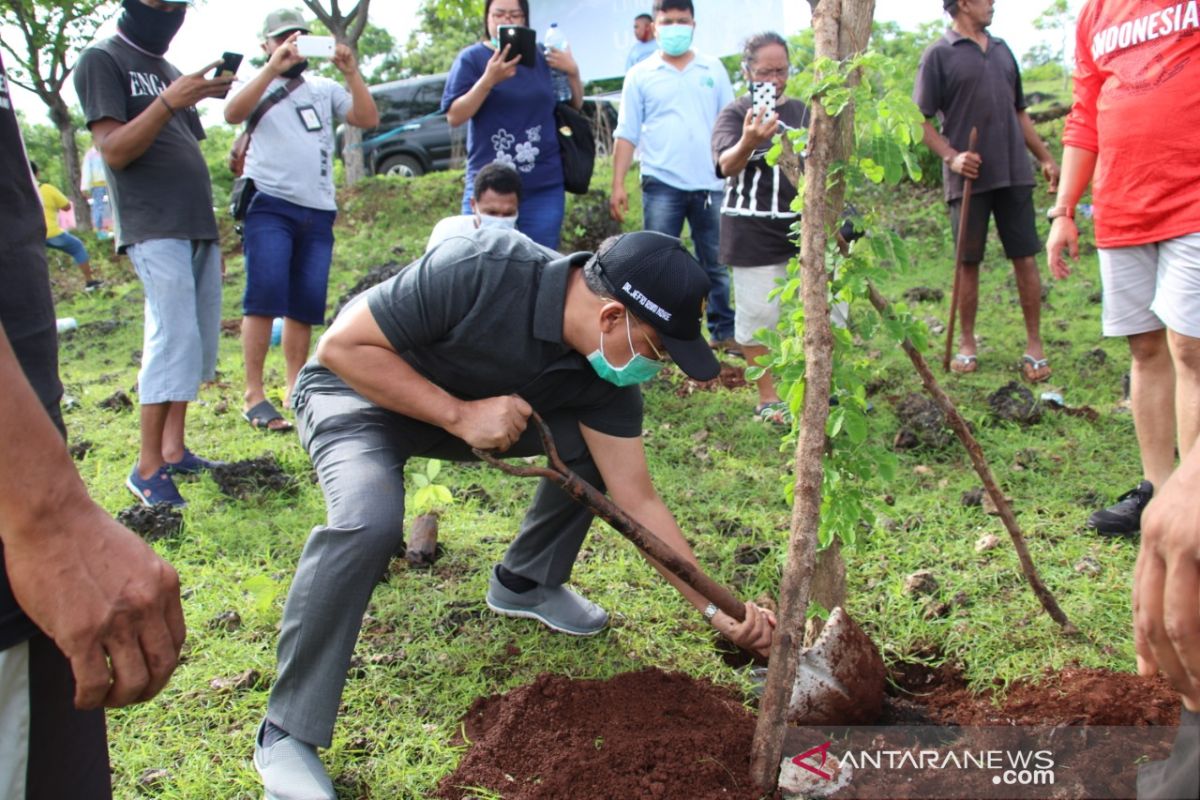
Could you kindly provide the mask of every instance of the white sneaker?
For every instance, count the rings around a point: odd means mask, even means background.
[[[266,721],[260,724],[256,734],[253,762],[263,781],[266,800],[337,800],[332,783],[316,753],[316,748],[291,736],[286,737],[267,747],[261,746]]]

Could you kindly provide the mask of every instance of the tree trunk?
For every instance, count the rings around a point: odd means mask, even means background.
[[[825,259],[830,228],[840,213],[845,188],[840,185],[827,192],[827,178],[832,163],[848,154],[853,139],[852,115],[841,121],[829,117],[817,98],[813,104],[805,166],[804,207],[800,258],[804,315],[805,393],[795,460],[796,475],[788,559],[781,583],[778,622],[752,750],[751,775],[761,790],[770,791],[777,786],[784,739],[786,714],[796,677],[817,555],[826,425],[829,412],[833,347]],[[812,0],[815,56],[841,60],[866,45],[874,9],[874,0]]]
[[[342,153],[345,170],[345,179],[346,185],[352,185],[366,177],[366,167],[363,155],[363,149],[359,146],[363,140],[363,129],[347,124],[345,130]]]
[[[66,193],[71,199],[75,210],[76,229],[89,233],[92,229],[89,201],[80,188],[81,180],[81,166],[74,126],[67,106],[59,94],[54,94],[42,98],[49,110],[49,116],[59,133],[68,186]]]

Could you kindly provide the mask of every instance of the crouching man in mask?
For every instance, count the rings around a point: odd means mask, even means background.
[[[696,561],[679,527],[652,484],[643,447],[641,383],[655,376],[670,359],[694,379],[713,379],[720,368],[701,330],[702,305],[711,288],[706,273],[676,238],[648,231],[606,239],[597,252],[560,257],[515,231],[488,229],[449,239],[389,281],[370,289],[347,306],[318,344],[316,358],[300,372],[295,403],[301,440],[313,460],[327,503],[327,522],[313,529],[301,555],[284,610],[278,652],[278,675],[255,746],[255,763],[270,797],[335,798],[316,749],[330,746],[346,674],[372,589],[403,542],[404,464],[413,456],[472,461],[472,447],[521,457],[542,453],[540,438],[528,419],[535,409],[552,429],[559,454],[571,469],[598,488],[685,558]],[[499,614],[533,619],[566,635],[591,636],[605,629],[609,614],[566,585],[593,515],[549,481],[543,481],[501,563],[491,566],[486,605]],[[660,570],[692,606],[737,645],[766,655],[771,645],[774,618],[748,604],[745,622],[737,623],[669,573]]]

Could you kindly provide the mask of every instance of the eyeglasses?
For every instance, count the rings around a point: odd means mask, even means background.
[[[649,346],[653,352],[655,357],[655,361],[663,362],[668,361],[668,357],[661,352],[654,344],[646,333],[642,328],[642,323],[631,316],[630,317],[638,328],[640,334]]]
[[[525,13],[520,10],[510,10],[494,9],[489,12],[490,17],[498,21],[520,22],[525,20]]]
[[[751,76],[757,80],[769,80],[777,78],[786,78],[789,74],[789,69],[785,68],[777,69],[757,69],[751,70]]]

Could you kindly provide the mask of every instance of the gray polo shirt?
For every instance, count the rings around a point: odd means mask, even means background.
[[[976,150],[982,157],[980,176],[973,183],[972,194],[1010,186],[1032,186],[1036,182],[1016,112],[1026,108],[1020,73],[1016,59],[1005,42],[988,34],[988,46],[986,52],[973,40],[949,28],[944,35],[925,50],[920,62],[914,88],[913,100],[927,119],[937,118],[941,132],[956,150],[967,150],[971,127],[977,127],[979,137]],[[943,165],[943,180],[947,202],[961,198],[964,178]]]
[[[599,378],[586,359],[563,341],[563,317],[569,272],[586,261],[586,253],[563,258],[514,231],[482,229],[469,235],[451,238],[389,280],[360,295],[348,307],[366,301],[375,320],[395,351],[423,376],[455,396],[471,400],[517,393],[540,413],[567,409],[577,411],[581,423],[604,434],[629,438],[642,435],[642,397],[638,387],[620,388]],[[297,408],[313,393],[350,393],[354,390],[314,359],[302,369],[296,385]]]

